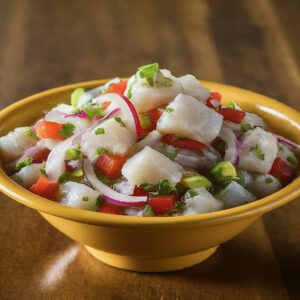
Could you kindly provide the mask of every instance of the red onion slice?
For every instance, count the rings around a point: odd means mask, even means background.
[[[118,95],[119,94],[112,93],[108,93],[97,97],[97,103],[101,103],[104,101],[110,101],[116,106],[120,108],[122,112],[122,115],[127,126],[130,131],[135,133],[135,134],[138,139],[141,135],[142,131],[142,127],[139,120],[137,111],[132,103],[127,97]]]
[[[224,160],[230,161],[231,162],[235,165],[237,165],[239,161],[239,142],[233,130],[226,126],[223,126],[221,130],[219,135],[222,140],[227,144],[227,148],[225,152]]]
[[[17,161],[21,161],[26,158],[31,157],[38,153],[42,150],[46,148],[45,146],[45,142],[44,140],[40,140],[32,147],[26,150],[23,154]]]
[[[282,136],[275,134],[272,135],[276,138],[277,138],[278,142],[286,145],[292,148],[297,152],[300,152],[300,145],[293,142],[289,140]]]
[[[106,185],[98,179],[94,171],[93,167],[91,163],[88,159],[85,159],[83,163],[83,171],[84,169],[85,176],[89,183],[99,192],[100,192],[104,199],[109,202],[115,204],[124,206],[139,205],[143,204],[147,202],[147,197],[145,196],[130,196],[122,194],[114,190],[108,186]]]

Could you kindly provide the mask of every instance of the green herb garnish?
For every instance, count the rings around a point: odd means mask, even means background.
[[[261,149],[260,149],[258,145],[255,145],[255,147],[251,147],[250,150],[251,153],[253,151],[257,157],[261,160],[264,160],[265,156],[265,155]]]
[[[130,100],[132,96],[132,90],[134,85],[138,82],[138,78],[137,74],[135,74],[133,82],[131,83],[128,90],[127,95],[127,96]]]
[[[22,169],[22,168],[32,164],[33,162],[33,158],[29,157],[26,158],[22,160],[17,162],[16,165],[16,169],[18,170]]]
[[[155,191],[156,187],[156,185],[149,183],[145,183],[147,182],[143,183],[139,186],[139,187],[144,190],[150,192],[151,192]]]
[[[169,108],[171,107],[167,108],[166,107],[166,112],[169,113],[174,112],[174,108]]]
[[[267,184],[270,184],[274,182],[274,181],[271,177],[267,177],[265,180],[266,185]]]
[[[186,192],[186,196],[187,198],[191,198],[195,197],[199,195],[195,190],[191,189]]]
[[[88,117],[92,118],[98,116],[102,116],[104,109],[103,107],[90,105],[91,106],[85,106],[81,109],[88,115]]]
[[[65,153],[65,157],[69,160],[82,160],[83,158],[83,156],[80,150],[79,151],[79,146],[75,147],[72,147],[67,149]]]
[[[235,109],[236,107],[236,106],[235,102],[232,101],[228,103],[227,106],[228,108],[232,108]]]
[[[81,168],[71,172],[66,172],[61,175],[58,180],[58,182],[62,184],[70,181],[77,182],[82,182],[83,178],[83,170]]]
[[[33,132],[32,128],[28,127],[29,128],[26,128],[25,132],[24,132],[26,136],[33,137],[31,138],[38,139],[38,137],[34,131]]]
[[[98,147],[96,151],[97,154],[100,155],[104,153],[108,152],[108,150],[106,148],[102,147]]]
[[[95,134],[98,135],[106,134],[105,133],[105,129],[103,128],[98,128],[95,130]]]
[[[83,196],[82,199],[82,201],[87,202],[85,201],[89,201],[89,197],[87,196]]]
[[[160,149],[159,152],[168,158],[172,160],[174,160],[177,154],[177,152],[175,151],[171,151],[163,149]]]
[[[126,127],[125,123],[122,121],[121,117],[115,117],[114,120],[119,123],[121,127]]]
[[[104,198],[100,195],[97,197],[95,211],[99,211],[100,208],[105,202]]]
[[[288,156],[287,159],[287,161],[294,165],[297,165],[298,163],[298,159],[296,157]]]
[[[74,133],[74,131],[76,127],[71,123],[65,123],[67,124],[63,124],[62,129],[59,131],[58,135],[64,138],[67,138],[73,135]]]
[[[241,127],[242,131],[246,132],[252,129],[254,127],[250,126],[252,125],[248,123],[245,123],[241,124]]]
[[[171,194],[177,192],[177,190],[174,184],[169,181],[169,180],[166,179],[161,181],[160,182],[157,187],[157,194]]]

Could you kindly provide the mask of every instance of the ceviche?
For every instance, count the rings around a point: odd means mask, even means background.
[[[11,178],[25,188],[38,195],[68,206],[104,213],[144,217],[157,216],[180,216],[207,213],[230,208],[246,204],[276,192],[291,181],[297,173],[299,146],[291,141],[269,131],[264,121],[260,116],[243,110],[233,101],[226,105],[222,104],[222,95],[217,91],[211,91],[200,83],[193,75],[176,77],[167,70],[159,68],[158,63],[141,66],[128,81],[116,78],[101,86],[88,90],[77,88],[70,94],[70,104],[60,104],[45,113],[44,117],[36,121],[32,126],[17,128],[0,138],[0,155]]]

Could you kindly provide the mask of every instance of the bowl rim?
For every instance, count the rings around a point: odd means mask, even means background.
[[[287,203],[300,195],[300,177],[296,178],[289,184],[277,192],[269,196],[241,206],[220,211],[202,214],[187,216],[155,217],[145,218],[129,216],[121,216],[96,212],[65,206],[32,193],[16,183],[6,174],[0,160],[0,191],[22,204],[39,211],[57,217],[88,224],[110,227],[119,227],[128,228],[137,227],[145,229],[152,229],[160,227],[169,228],[189,228],[203,226],[209,226],[236,221],[247,218],[258,217],[269,211]],[[276,100],[258,93],[232,86],[208,81],[201,81],[204,85],[211,86],[239,94],[249,94],[258,98],[257,104],[266,105],[277,108],[273,112],[278,112],[294,125],[300,133],[300,113],[296,110]],[[34,102],[43,97],[47,97],[54,94],[68,91],[79,87],[83,87],[87,88],[103,84],[110,79],[101,79],[99,80],[86,81],[62,86],[43,91],[18,101],[4,108],[0,112],[0,125],[2,118],[13,113],[18,108],[29,103]]]

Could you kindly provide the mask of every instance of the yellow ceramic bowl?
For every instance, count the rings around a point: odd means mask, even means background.
[[[9,196],[19,202],[38,211],[49,223],[68,236],[84,245],[89,252],[101,261],[116,267],[130,270],[146,272],[175,270],[191,266],[204,260],[214,253],[218,246],[237,235],[265,213],[270,211],[296,198],[300,193],[300,178],[296,179],[286,187],[274,194],[258,201],[239,207],[207,214],[179,217],[144,218],[112,215],[82,210],[64,206],[33,194],[12,181],[3,171],[3,161],[0,167],[0,189]],[[224,102],[234,100],[245,110],[259,114],[270,124],[275,131],[299,143],[300,139],[300,115],[296,110],[265,96],[238,88],[216,83],[204,82],[208,88],[222,92]],[[99,80],[60,87],[31,96],[16,103],[0,111],[0,137],[10,130],[19,126],[30,125],[38,118],[42,116],[44,111],[59,103],[68,101],[71,91],[78,87],[90,88],[103,84],[106,80]]]

